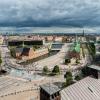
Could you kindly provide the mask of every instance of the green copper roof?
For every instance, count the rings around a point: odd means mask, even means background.
[[[81,52],[80,51],[80,41],[79,43],[78,41],[74,43],[70,50],[71,51]]]
[[[75,47],[76,52],[80,52],[80,43],[77,43]]]

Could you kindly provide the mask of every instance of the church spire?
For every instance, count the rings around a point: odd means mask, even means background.
[[[79,41],[78,40],[77,33],[75,37],[75,42]]]
[[[84,29],[83,31],[83,36],[85,36]]]

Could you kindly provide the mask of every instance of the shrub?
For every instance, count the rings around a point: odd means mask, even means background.
[[[54,66],[54,67],[52,71],[52,73],[56,74],[60,74],[60,70],[58,65]]]
[[[43,69],[43,73],[47,74],[49,71],[48,67],[46,66],[44,66]]]
[[[68,70],[64,76],[65,77],[63,78],[72,77],[72,73],[69,71]]]
[[[80,63],[78,59],[76,59],[76,64],[79,64]]]
[[[0,60],[0,66],[2,62],[2,61],[1,57]]]
[[[66,78],[66,86],[68,86],[72,84],[73,82],[73,78],[69,76],[67,77]]]
[[[71,62],[70,59],[65,59],[65,64],[67,64]]]
[[[0,72],[2,68],[2,66],[1,68],[2,60],[0,57]]]
[[[75,76],[75,80],[79,81],[80,79],[81,81],[81,77],[82,76],[79,75]]]

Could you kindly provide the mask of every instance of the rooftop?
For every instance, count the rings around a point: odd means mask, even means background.
[[[13,37],[9,37],[8,41],[9,39],[9,43],[10,42],[14,41],[12,42],[23,41],[39,41],[43,40],[43,38],[36,36],[29,37],[23,36],[24,37],[20,36],[14,36],[16,37],[11,36]]]
[[[96,79],[89,76],[90,77],[87,77],[72,85],[66,88],[61,91],[61,96],[62,100],[100,100],[100,79]]]
[[[94,69],[95,69],[99,71],[100,71],[100,66],[95,65],[91,65],[87,67]]]
[[[61,90],[58,88],[59,87],[53,84],[45,84],[41,86],[42,89],[46,91],[49,95],[51,95]]]

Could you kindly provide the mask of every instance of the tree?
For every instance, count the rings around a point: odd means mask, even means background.
[[[71,62],[70,59],[65,59],[65,64],[67,64]]]
[[[0,59],[0,71],[2,68],[1,67],[2,61],[1,57]]]
[[[69,76],[66,78],[66,86],[68,86],[72,84],[73,82],[73,78]]]
[[[96,49],[94,43],[91,43],[90,47],[91,45],[91,50],[94,57],[96,53]]]
[[[72,84],[73,82],[73,77],[71,72],[69,71],[67,71],[64,76],[64,78],[66,78],[65,86],[68,86]]]
[[[1,57],[0,60],[0,66],[2,62],[2,61]]]
[[[68,86],[72,84],[73,82],[73,77],[71,72],[69,71],[68,70],[64,76],[64,78],[66,78],[65,86]]]
[[[44,66],[43,69],[43,73],[47,74],[49,71],[48,67],[46,66]]]
[[[54,66],[54,67],[52,71],[52,73],[56,74],[60,74],[60,70],[58,65]]]
[[[82,76],[79,75],[75,76],[75,80],[79,81],[80,79],[81,81],[81,77]]]
[[[77,58],[76,60],[76,64],[79,64],[79,60]]]
[[[72,73],[69,71],[68,70],[64,76],[65,77],[63,78],[72,77]]]

